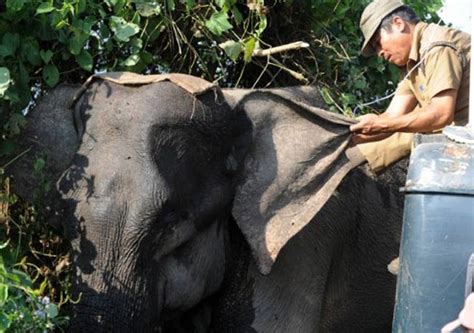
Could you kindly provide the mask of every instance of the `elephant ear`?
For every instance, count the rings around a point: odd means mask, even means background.
[[[311,221],[333,193],[343,178],[351,169],[364,162],[364,158],[356,147],[350,147],[350,132],[349,127],[354,121],[306,103],[311,102],[307,94],[302,94],[301,89],[292,89],[264,90],[251,92],[235,91],[234,99],[228,102],[241,112],[245,112],[251,120],[253,127],[253,139],[247,153],[240,173],[232,213],[250,246],[258,267],[262,274],[268,274],[283,246],[297,233]],[[313,96],[317,94],[313,87]]]
[[[70,107],[73,96],[79,87],[75,85],[61,85],[50,91],[46,92],[27,116],[27,126],[22,133],[19,145],[18,157],[5,169],[6,175],[12,178],[13,191],[20,196],[28,201],[33,202],[35,192],[45,181],[50,184],[51,192],[54,192],[54,183],[68,166],[78,146],[78,139],[74,123],[73,112]],[[45,161],[44,167],[38,172],[34,172],[35,163],[40,159]]]

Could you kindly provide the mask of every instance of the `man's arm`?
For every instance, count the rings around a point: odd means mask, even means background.
[[[440,129],[452,122],[453,118],[457,95],[457,90],[451,89],[440,92],[433,98],[430,105],[422,112],[417,112],[405,113],[401,115],[389,116],[384,116],[368,115],[361,119],[359,123],[351,126],[351,130],[357,134],[375,135],[375,134],[399,132],[429,132]],[[395,111],[392,115],[396,114]]]
[[[393,134],[393,132],[389,132],[373,134],[369,133],[364,133],[360,130],[358,130],[359,126],[372,118],[384,119],[398,117],[413,111],[418,103],[414,95],[410,94],[403,94],[401,95],[395,95],[392,99],[389,106],[385,112],[380,115],[370,114],[364,115],[358,118],[361,121],[357,124],[350,127],[351,131],[354,132],[352,139],[352,143],[355,144],[377,141],[384,139]]]
[[[385,117],[389,117],[391,118],[403,115],[408,113],[414,110],[418,102],[413,94],[404,94],[402,95],[395,95],[392,99],[387,109],[381,116]]]

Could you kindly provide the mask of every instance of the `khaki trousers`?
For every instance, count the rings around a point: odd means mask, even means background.
[[[389,137],[380,141],[361,144],[357,145],[362,154],[366,158],[371,169],[375,172],[379,172],[406,156],[410,154],[412,146],[414,134],[412,133],[404,133],[398,132],[393,134]]]

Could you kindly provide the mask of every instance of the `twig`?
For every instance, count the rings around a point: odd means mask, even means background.
[[[304,42],[298,41],[300,42],[296,42],[279,46],[266,49],[255,49],[253,53],[253,56],[261,57],[265,57],[273,54],[285,52],[291,50],[303,48],[308,48],[309,44]]]
[[[20,158],[31,150],[32,149],[31,147],[27,149],[18,155],[1,167],[1,169],[5,169],[6,168],[11,164]]]
[[[276,67],[280,68],[285,71],[296,79],[303,82],[308,83],[308,81],[306,77],[302,74],[295,71],[285,66],[280,62],[274,58],[272,56],[271,59],[274,62],[270,62],[270,64]]]
[[[270,56],[267,56],[267,61],[263,69],[257,79],[254,83],[252,87],[253,90],[256,86],[258,82],[259,82],[263,75],[266,71],[270,62]]]

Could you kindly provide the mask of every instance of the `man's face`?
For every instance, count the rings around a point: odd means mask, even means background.
[[[391,29],[387,30],[382,28],[376,33],[371,41],[371,45],[376,51],[377,55],[394,64],[400,67],[405,66],[408,61],[412,43],[412,34],[409,29],[407,33],[408,24],[398,17],[394,17],[392,21]]]

